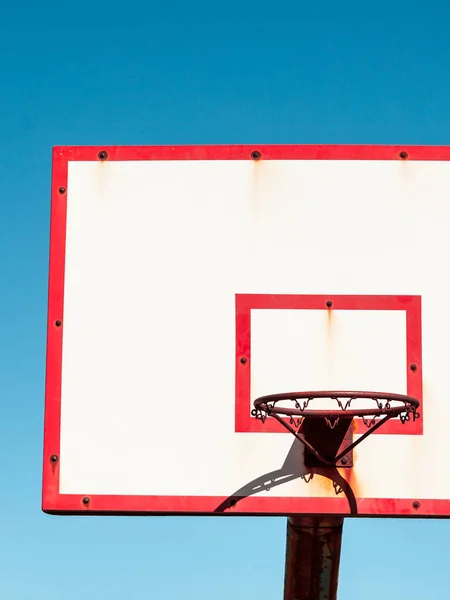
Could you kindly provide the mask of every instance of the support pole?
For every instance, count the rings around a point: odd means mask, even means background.
[[[340,557],[343,523],[343,517],[289,517],[287,524],[287,536],[286,555],[284,600],[336,600],[338,583]]]

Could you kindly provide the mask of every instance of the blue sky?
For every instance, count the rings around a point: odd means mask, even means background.
[[[363,143],[448,144],[450,140],[450,41],[448,35],[449,6],[415,1],[363,7],[360,3],[347,3],[345,8],[333,2],[284,4],[259,2],[235,3],[158,4],[151,2],[25,2],[3,5],[0,11],[0,294],[0,464],[3,478],[0,499],[0,597],[10,600],[137,599],[281,598],[283,586],[285,519],[115,518],[56,518],[40,513],[40,501],[51,152],[52,145],[276,143]],[[446,597],[448,593],[445,576],[450,548],[450,524],[446,521],[353,520],[345,523],[339,597],[353,599]]]

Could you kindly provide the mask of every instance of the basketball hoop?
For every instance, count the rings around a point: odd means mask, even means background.
[[[379,392],[347,391],[308,391],[267,395],[256,399],[254,403],[253,416],[264,423],[268,417],[274,418],[300,441],[320,462],[333,467],[348,453],[387,421],[392,418],[398,417],[403,424],[411,420],[416,421],[420,416],[417,410],[421,403],[414,397],[405,395]],[[351,424],[354,418],[361,418],[368,429],[359,438],[342,449],[332,458],[324,456],[300,431],[301,426],[307,422],[323,420],[330,430],[334,430],[341,421],[345,420],[348,428]],[[314,408],[311,403],[320,399],[328,399],[336,402],[336,409]],[[352,403],[358,400],[372,401],[376,405],[372,407],[352,407]],[[293,407],[285,406],[285,402],[291,402]]]

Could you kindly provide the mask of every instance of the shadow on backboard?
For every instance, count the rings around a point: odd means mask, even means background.
[[[353,491],[349,483],[342,477],[337,469],[332,467],[320,468],[309,468],[304,465],[304,447],[299,440],[295,439],[289,451],[283,464],[279,469],[265,473],[244,485],[223,501],[213,512],[218,513],[224,512],[228,509],[236,506],[239,501],[250,496],[266,491],[296,479],[303,479],[307,484],[316,475],[322,476],[332,482],[336,496],[344,494],[347,499],[349,506],[349,514],[353,515],[357,515],[357,502]]]

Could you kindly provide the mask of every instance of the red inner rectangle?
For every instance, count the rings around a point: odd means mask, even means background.
[[[276,420],[268,418],[264,423],[251,415],[254,398],[251,398],[251,310],[259,309],[344,310],[397,310],[406,312],[406,370],[407,394],[418,399],[421,404],[420,419],[403,423],[399,420],[390,420],[373,434],[419,435],[423,433],[422,376],[421,311],[421,296],[332,295],[314,295],[236,294],[236,361],[235,432],[288,433]],[[367,429],[360,419],[355,419],[355,433],[362,433]],[[331,303],[331,308],[327,307],[327,302]],[[414,371],[410,365],[415,365]]]

